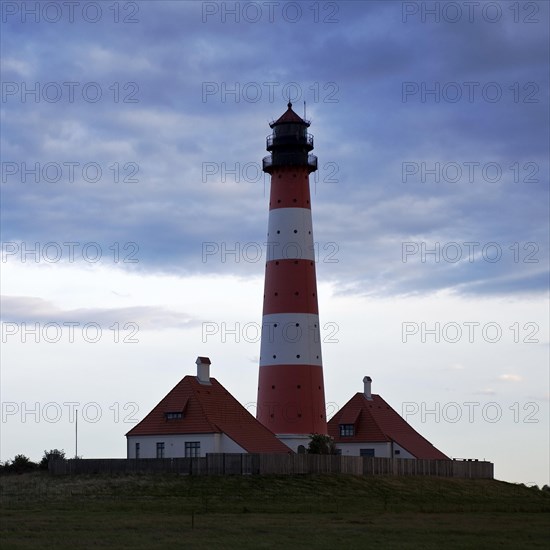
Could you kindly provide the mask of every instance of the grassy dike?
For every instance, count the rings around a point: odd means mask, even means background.
[[[229,548],[242,549],[312,547],[317,549],[354,548],[410,549],[547,548],[550,537],[550,493],[494,480],[466,480],[420,477],[361,477],[345,475],[263,476],[182,476],[178,475],[88,476],[53,476],[37,473],[0,476],[0,544],[2,549],[45,548],[67,549],[84,548]]]

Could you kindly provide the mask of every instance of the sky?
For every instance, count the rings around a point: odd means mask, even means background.
[[[498,479],[540,485],[549,483],[549,340],[548,336],[549,132],[549,18],[547,2],[405,2],[393,1],[209,2],[205,1],[2,2],[1,18],[1,319],[2,323],[0,461],[21,453],[39,461],[45,449],[60,448],[83,457],[125,457],[125,434],[185,375],[194,374],[199,354],[212,359],[211,374],[255,414],[270,176],[260,171],[270,122],[282,115],[290,99],[297,113],[310,120],[320,169],[310,177],[327,412],[329,417],[361,389],[364,375],[373,377],[372,389],[440,450],[452,457],[491,460]]]

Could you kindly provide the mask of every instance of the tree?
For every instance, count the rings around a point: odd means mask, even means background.
[[[307,451],[310,454],[325,454],[334,455],[338,454],[333,438],[328,435],[320,434],[315,434],[309,435],[310,439]]]
[[[65,450],[52,449],[49,451],[44,450],[44,454],[39,464],[39,468],[44,470],[48,470],[48,463],[50,458],[55,459],[65,459]]]
[[[37,468],[37,464],[33,462],[26,456],[22,454],[17,454],[14,458],[12,462],[7,466],[8,470],[17,473],[22,473],[26,472],[31,471]]]

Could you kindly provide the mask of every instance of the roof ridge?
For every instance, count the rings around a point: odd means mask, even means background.
[[[380,400],[381,400],[396,414],[397,414],[410,430],[412,430],[412,431],[426,442],[435,448],[435,446],[426,438],[419,432],[400,415],[381,397],[379,396]]]
[[[248,452],[250,452],[248,446],[248,442],[237,441],[239,437],[235,438],[233,432],[234,425],[230,422],[225,423],[222,417],[222,426],[219,426],[216,422],[214,425],[218,428],[220,432],[224,433],[228,436],[240,446]],[[228,399],[234,407],[235,403],[236,405],[235,413],[242,417],[243,410],[251,416],[253,421],[258,421],[251,414],[221,383],[215,380],[220,389],[225,392]],[[262,424],[258,422],[259,426],[266,428]],[[276,437],[271,431],[270,433],[275,437]]]
[[[204,417],[216,432],[222,432],[217,423],[213,422],[210,416],[205,409],[203,405],[201,397],[199,397],[193,383],[190,383],[191,390],[193,394],[198,402]],[[185,375],[184,379],[188,378],[189,379],[193,378],[200,384],[197,377],[190,375]],[[210,378],[211,382],[213,381],[219,384],[215,378]],[[191,382],[191,380],[188,381]]]
[[[421,434],[410,424],[378,394],[378,399],[384,403],[389,409],[393,413],[399,418],[399,421],[406,430],[413,431],[414,435],[418,437],[434,449],[440,453],[444,455],[445,454],[440,451],[430,441]],[[390,429],[388,430],[383,430],[392,440],[396,442],[402,447],[407,450],[410,454],[415,455],[415,453],[413,452],[401,442],[398,433],[398,437],[395,437],[395,433],[387,433],[394,431]]]

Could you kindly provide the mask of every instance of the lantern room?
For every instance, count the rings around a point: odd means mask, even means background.
[[[307,166],[309,174],[317,170],[317,157],[309,152],[314,148],[313,136],[307,132],[310,122],[303,119],[292,110],[292,103],[288,102],[287,110],[279,119],[269,124],[274,132],[266,138],[266,149],[272,153],[263,158],[263,171],[271,174],[274,168],[281,166]]]

